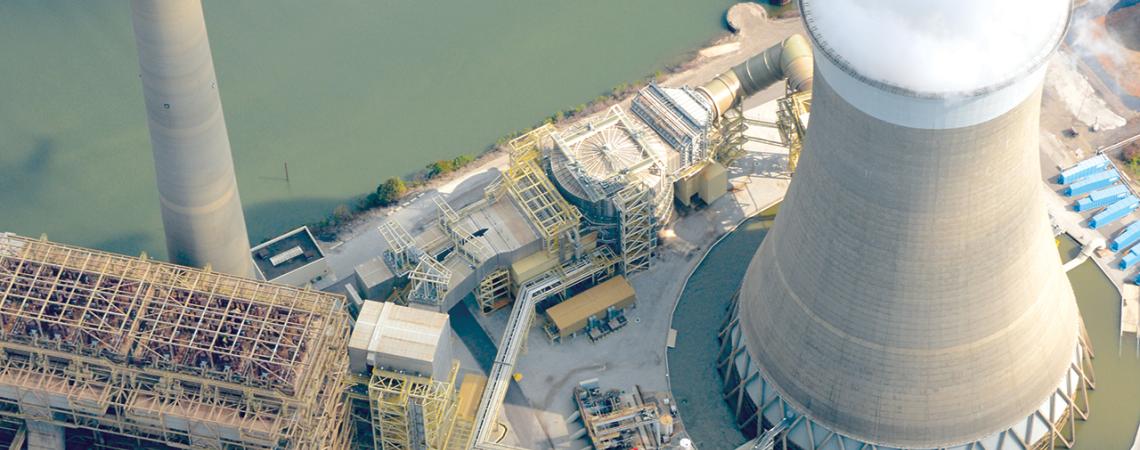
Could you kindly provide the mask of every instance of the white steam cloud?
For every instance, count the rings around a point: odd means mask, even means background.
[[[1063,0],[808,0],[807,14],[814,22],[820,38],[862,75],[915,91],[933,93],[964,93],[1004,81],[1022,72],[1051,49],[1064,26],[1070,2]]]
[[[1091,0],[1082,10],[1081,17],[1074,21],[1070,34],[1073,36],[1076,51],[1083,56],[1105,57],[1117,64],[1123,66],[1127,64],[1127,50],[1112,38],[1106,29],[1102,28],[1089,18],[1103,16],[1116,4],[1118,0]]]

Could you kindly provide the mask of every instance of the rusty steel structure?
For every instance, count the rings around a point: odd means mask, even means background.
[[[342,432],[349,321],[342,296],[260,282],[136,257],[129,257],[0,233],[0,418],[38,422],[159,443],[178,448],[313,449],[342,448],[348,435]]]

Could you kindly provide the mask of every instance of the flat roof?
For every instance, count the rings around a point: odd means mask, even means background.
[[[610,307],[628,302],[632,302],[635,298],[635,291],[625,277],[619,275],[546,310],[547,315],[559,330],[564,330],[595,315],[603,312]]]
[[[354,270],[366,287],[370,288],[391,279],[395,276],[391,271],[387,264],[379,257],[375,257],[371,259],[355,266]]]
[[[431,365],[434,361],[437,349],[444,338],[444,333],[450,333],[447,314],[398,305],[387,302],[366,301],[362,308],[351,341],[357,346],[367,339],[368,354],[375,355],[381,360],[376,362],[385,365],[383,361],[417,361]],[[374,326],[368,327],[366,322],[375,320]],[[360,336],[366,332],[371,336]]]
[[[272,281],[325,257],[307,227],[303,226],[261,244],[251,249],[251,254],[256,267],[267,281]]]

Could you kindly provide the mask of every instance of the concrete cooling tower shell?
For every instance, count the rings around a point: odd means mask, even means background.
[[[1079,340],[1080,322],[1074,295],[1056,250],[1044,202],[1038,148],[1039,120],[1043,66],[1032,67],[1017,79],[982,89],[967,97],[922,95],[867,82],[813,36],[816,56],[812,118],[803,155],[775,224],[752,260],[739,293],[737,313],[724,332],[728,390],[740,415],[752,414],[753,428],[785,427],[786,448],[856,448],[867,443],[879,448],[996,448],[1000,444],[1025,449],[1056,436],[1055,425],[1081,413],[1073,400],[1084,384],[1085,350]]]

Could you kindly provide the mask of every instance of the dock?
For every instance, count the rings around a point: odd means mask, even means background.
[[[1137,338],[1137,351],[1140,352],[1140,287],[1133,283],[1127,269],[1121,270],[1114,262],[1118,257],[1116,253],[1104,257],[1082,251],[1078,259],[1091,259],[1113,283],[1121,297],[1119,333],[1121,338],[1130,334]],[[1063,196],[1050,181],[1045,181],[1042,186],[1046,190],[1047,208],[1056,228],[1070,236],[1084,247],[1104,242],[1117,231],[1116,226],[1103,232],[1084,226],[1086,219],[1081,213],[1073,210],[1070,206],[1074,199]],[[1120,168],[1109,159],[1109,167],[1120,173]],[[1137,194],[1127,183],[1122,183],[1131,195]],[[1066,271],[1074,267],[1070,264],[1066,264]],[[1093,158],[1103,157],[1098,155]],[[1078,264],[1075,260],[1071,263]]]
[[[1140,286],[1132,284],[1124,284],[1122,291],[1122,299],[1120,324],[1121,334],[1130,334],[1137,335],[1140,331]]]

